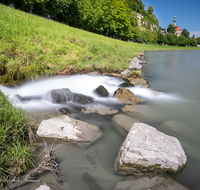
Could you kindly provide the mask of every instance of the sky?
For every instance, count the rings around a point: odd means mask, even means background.
[[[180,27],[182,31],[185,27],[186,30],[190,32],[190,36],[194,35],[200,37],[200,0],[141,0],[142,2],[145,6],[145,10],[147,10],[150,4],[152,6],[154,11],[153,12],[158,20],[159,22],[159,26],[166,29],[167,31],[168,26],[173,23],[174,16],[176,16],[176,25]]]

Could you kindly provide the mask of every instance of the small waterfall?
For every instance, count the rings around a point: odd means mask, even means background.
[[[60,77],[56,77],[37,81],[33,82],[29,82],[17,87],[12,88],[8,88],[0,85],[0,89],[7,95],[12,99],[14,99],[15,105],[21,107],[26,110],[35,110],[33,111],[42,110],[57,110],[61,107],[68,106],[71,101],[66,93],[69,91],[73,93],[83,94],[83,95],[91,97],[96,101],[103,103],[110,104],[116,104],[117,102],[113,97],[115,92],[124,81],[124,80],[119,78],[108,76],[102,76],[80,75],[74,75],[72,76]],[[135,95],[144,99],[153,100],[180,100],[177,96],[160,92],[155,91],[150,89],[135,87],[128,87],[128,89],[132,91]],[[100,97],[95,94],[93,90],[102,84],[106,88],[109,93],[109,97]],[[52,92],[55,92],[57,90],[62,90],[63,96],[67,101],[61,101],[61,104],[55,102],[52,98]]]

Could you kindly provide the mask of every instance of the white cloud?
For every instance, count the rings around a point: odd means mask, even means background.
[[[193,33],[196,38],[196,36],[200,37],[200,31],[190,31],[190,36],[193,36]]]

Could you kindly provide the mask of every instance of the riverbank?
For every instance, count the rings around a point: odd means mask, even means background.
[[[101,72],[114,72],[119,73],[125,69],[126,69],[129,63],[134,56],[138,57],[139,52],[157,50],[186,50],[199,49],[192,47],[176,47],[153,45],[139,44],[130,42],[126,42],[119,40],[106,37],[78,29],[40,17],[22,12],[0,4],[1,13],[0,18],[1,22],[0,29],[0,83],[9,86],[19,85],[25,81],[35,80],[57,75],[57,73],[65,70],[67,66],[72,67],[75,72],[80,74],[95,70],[96,69],[101,70]]]

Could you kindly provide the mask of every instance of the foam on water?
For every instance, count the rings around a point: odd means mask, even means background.
[[[33,82],[29,82],[17,87],[13,88],[8,88],[0,85],[0,89],[11,98],[14,98],[17,106],[21,107],[26,110],[57,110],[62,105],[58,104],[52,103],[48,100],[47,95],[50,91],[58,89],[66,88],[70,89],[70,91],[74,93],[78,93],[93,97],[95,101],[98,101],[108,103],[116,103],[117,101],[113,97],[114,93],[124,81],[122,79],[109,76],[102,76],[80,75],[74,75],[72,76],[62,77],[58,77],[40,80]],[[173,100],[178,101],[180,98],[174,95],[155,91],[150,89],[135,87],[128,87],[136,96],[139,96],[145,99],[153,100],[158,101],[156,100],[164,101]],[[108,90],[109,94],[109,98],[102,98],[97,96],[93,91],[100,85],[102,85]],[[38,100],[23,101],[22,103],[16,95],[19,95],[23,97],[34,96],[41,96],[42,98]]]

